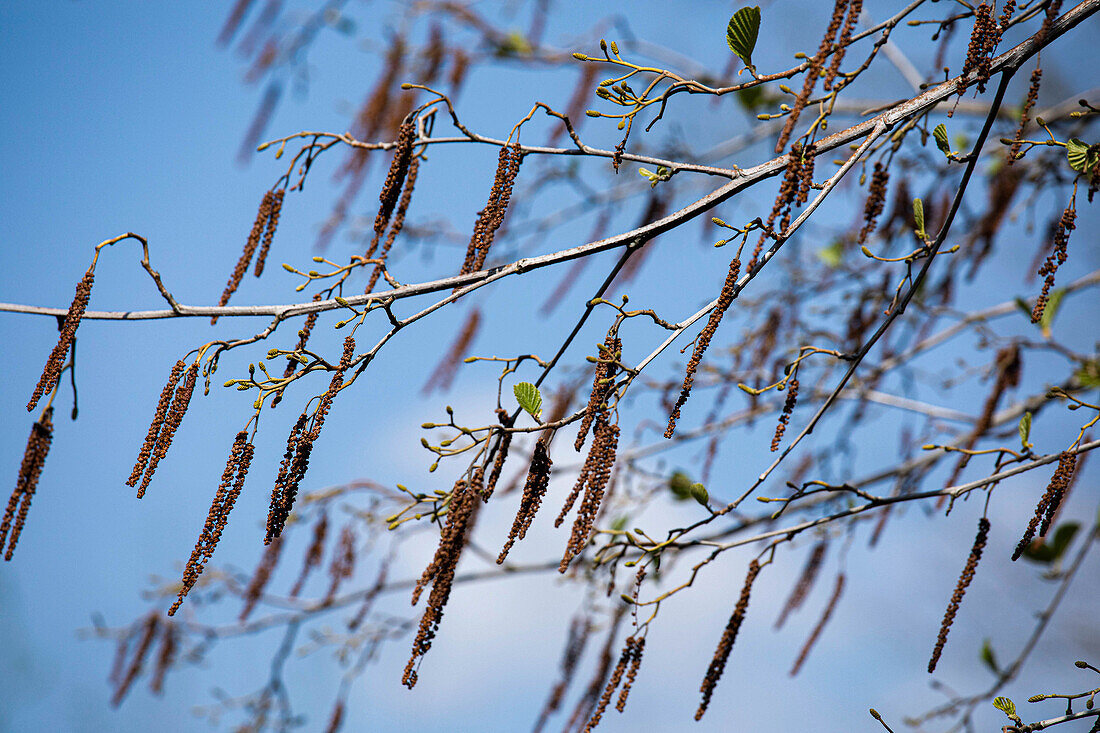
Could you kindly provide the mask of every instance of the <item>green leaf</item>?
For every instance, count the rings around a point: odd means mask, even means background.
[[[926,239],[924,211],[923,206],[923,201],[919,198],[915,198],[913,202],[913,212],[917,235],[922,239]]]
[[[950,147],[948,139],[948,135],[945,124],[939,123],[934,129],[932,134],[937,147],[941,151],[946,155],[950,154]]]
[[[747,110],[751,112],[755,112],[759,109],[767,105],[770,101],[765,92],[765,85],[761,84],[743,89],[737,92],[737,98],[740,104]]]
[[[626,526],[628,519],[628,515],[623,515],[614,520],[610,528],[615,531],[620,531]]]
[[[756,73],[751,57],[757,41],[761,19],[761,14],[759,6],[742,8],[731,16],[726,32],[727,45],[744,63],[751,73]]]
[[[1021,417],[1018,426],[1018,430],[1022,447],[1026,450],[1029,446],[1028,440],[1030,432],[1032,420],[1032,414],[1028,411]]]
[[[704,484],[696,482],[690,485],[689,490],[691,497],[697,501],[701,506],[708,506],[709,496]]]
[[[1052,323],[1057,313],[1060,308],[1061,302],[1065,294],[1064,288],[1052,290],[1039,323],[1043,337],[1050,340],[1052,334]]]
[[[1014,702],[1008,697],[999,696],[994,698],[992,703],[994,707],[1002,711],[1009,717],[1015,719],[1016,717],[1016,708]]]
[[[1090,146],[1079,139],[1073,138],[1066,142],[1066,154],[1068,163],[1073,170],[1083,173],[1093,170],[1100,160],[1100,146]]]
[[[513,389],[514,394],[520,407],[533,417],[537,421],[541,421],[541,414],[542,398],[538,389],[534,384],[527,382],[522,382],[515,385]]]
[[[999,675],[1001,670],[998,667],[990,639],[985,638],[980,653],[980,659],[993,673]]]

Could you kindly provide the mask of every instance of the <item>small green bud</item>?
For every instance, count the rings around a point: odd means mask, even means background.
[[[585,61],[590,60],[588,56],[584,54],[575,52],[572,55],[574,59],[581,61]]]
[[[589,117],[599,117],[600,115],[599,111],[593,110],[586,110],[585,114]]]

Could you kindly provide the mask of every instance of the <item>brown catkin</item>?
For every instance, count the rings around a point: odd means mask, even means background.
[[[784,232],[790,221],[791,206],[795,203],[803,177],[803,151],[799,144],[795,143],[790,151],[782,182],[772,209],[763,227],[763,231],[758,240],[746,271],[752,272],[757,266],[763,251],[764,244],[770,236],[779,236]],[[773,229],[773,225],[779,220],[779,235]]]
[[[244,605],[238,617],[238,622],[245,622],[255,607],[264,591],[278,562],[282,550],[283,538],[280,536],[266,546],[257,567],[244,592]]]
[[[730,306],[734,298],[736,285],[740,270],[740,260],[734,257],[717,302],[709,317],[707,324],[697,337],[691,358],[688,363],[680,394],[670,414],[664,437],[669,439],[673,436],[677,421],[681,414],[681,409],[690,395],[696,372],[703,356],[726,311]]]
[[[789,113],[783,129],[779,137],[775,150],[777,154],[782,153],[786,146],[801,113],[809,101],[821,72],[825,59],[831,50],[845,16],[849,0],[835,0],[834,6],[829,25],[819,47],[817,54],[810,59],[802,91],[796,99]]]
[[[841,572],[837,577],[833,593],[819,621],[807,639],[789,673],[792,677],[797,675],[810,652],[816,643],[836,607],[844,588],[845,582],[845,575]]]
[[[498,164],[492,188],[486,205],[479,214],[468,247],[465,259],[459,274],[465,274],[481,270],[496,233],[504,219],[518,172],[523,159],[523,154],[518,142],[508,146],[502,146],[498,158]]]
[[[265,192],[252,227],[241,254],[235,267],[219,300],[218,306],[223,307],[227,305],[231,297],[239,286],[251,262],[269,221],[274,200],[274,193],[270,190]],[[219,316],[215,315],[211,319],[211,325],[216,324]]]
[[[435,390],[447,391],[451,386],[461,364],[478,333],[481,323],[481,315],[480,310],[475,308],[471,311],[450,347],[421,389],[421,394],[429,394]]]
[[[162,625],[161,642],[150,683],[150,688],[153,693],[159,695],[163,693],[163,687],[167,670],[171,667],[175,660],[177,649],[179,632],[176,624],[172,622],[164,622]]]
[[[320,566],[323,556],[324,544],[327,536],[328,524],[328,518],[327,513],[322,513],[316,522],[314,526],[310,544],[304,557],[302,570],[290,591],[290,598],[296,598],[299,594],[313,569]]]
[[[377,254],[376,259],[385,260],[404,224],[413,193],[419,170],[419,158],[413,157],[409,165],[401,197],[391,223],[389,231],[381,249]],[[384,264],[380,263],[373,268],[366,287],[364,293],[371,293],[384,269]]]
[[[312,330],[315,325],[319,315],[319,311],[314,311],[308,314],[302,328],[298,332],[299,339],[294,351],[300,352],[304,350],[308,343]],[[298,359],[289,357],[284,371],[283,378],[286,379],[293,375],[299,363]],[[278,404],[282,398],[283,393],[281,390],[275,397],[272,402],[272,407]],[[317,303],[321,301],[322,297],[321,293],[315,293],[312,298],[312,302]]]
[[[403,188],[409,170],[416,133],[415,118],[406,118],[400,125],[393,159],[382,188],[379,194],[379,208],[373,226],[373,236],[366,253],[367,258],[373,257],[381,237],[385,231]]]
[[[973,579],[975,571],[985,545],[990,527],[990,523],[987,518],[983,517],[979,520],[978,531],[964,569],[959,578],[943,619],[934,649],[928,665],[928,673],[934,672],[943,650],[948,634],[967,588]]]
[[[618,627],[628,607],[624,604],[620,604],[607,629],[607,636],[599,656],[594,673],[562,731],[580,730],[595,707],[612,667],[614,642],[617,635]]]
[[[242,431],[236,435],[223,476],[211,505],[206,522],[185,569],[177,599],[169,609],[168,615],[173,616],[203,571],[207,562],[211,559],[227,523],[228,517],[242,490],[254,452],[254,446],[248,440],[248,432]]]
[[[752,585],[761,569],[759,562],[754,559],[750,564],[740,597],[729,620],[701,685],[702,700],[695,714],[695,720],[701,720],[708,707],[715,688],[724,671],[730,653],[748,608]]]
[[[583,486],[584,494],[558,571],[564,573],[575,556],[581,553],[588,543],[596,517],[599,512],[615,460],[618,441],[620,431],[618,425],[609,423],[607,414],[600,413],[597,418],[592,445],[573,491],[574,497]],[[568,501],[554,526],[558,526],[571,506],[572,501]]]
[[[497,564],[502,564],[515,542],[524,538],[540,506],[548,486],[552,465],[548,448],[549,434],[536,441],[531,464],[518,511],[507,539],[497,559]]]
[[[626,641],[618,660],[609,677],[595,709],[584,728],[584,733],[588,733],[598,725],[615,691],[619,687],[629,662],[633,654],[634,639],[630,636]]]
[[[884,208],[889,178],[889,171],[882,162],[876,162],[873,171],[867,199],[864,210],[864,225],[860,231],[857,244],[864,244],[871,232],[875,229],[877,220]]]
[[[625,680],[623,686],[616,704],[616,710],[621,713],[624,712],[628,697],[638,673],[642,659],[645,643],[645,637],[635,639],[632,637],[627,640],[628,645],[632,644],[630,661]]]
[[[1036,507],[1035,512],[1028,525],[1022,538],[1014,551],[1011,560],[1016,561],[1031,544],[1039,527],[1039,536],[1044,538],[1066,492],[1075,471],[1077,454],[1068,452],[1064,452],[1060,454],[1058,466],[1048,486]]]
[[[299,456],[299,447],[302,441],[308,417],[304,412],[297,420],[288,437],[286,449],[272,491],[266,528],[265,544],[269,544],[280,536],[294,502],[297,490],[296,473],[300,467]],[[308,465],[308,454],[305,461]]]
[[[38,481],[52,441],[52,420],[53,410],[52,406],[45,410],[41,418],[33,424],[24,453],[16,484],[0,522],[0,550],[3,550],[7,540],[7,548],[4,554],[5,561],[10,561],[24,526],[31,502],[36,491]]]
[[[996,29],[994,11],[990,3],[982,1],[974,11],[974,24],[965,60],[960,76],[965,77],[971,72],[976,72],[976,80],[979,93],[984,92],[989,78],[989,62],[986,54],[994,48],[999,39]],[[965,85],[960,85],[960,95],[965,91]]]
[[[1013,164],[1020,156],[1023,144],[1022,140],[1027,126],[1030,120],[1030,114],[1037,101],[1041,80],[1042,70],[1037,64],[1030,77],[1027,95],[1021,110],[1019,123],[1013,141],[1006,159],[1008,165]]]
[[[514,434],[510,430],[514,423],[513,419],[505,410],[498,408],[496,413],[501,425],[500,436],[495,455],[493,465],[487,478],[482,497],[483,501],[488,501],[494,491],[503,469],[510,447],[512,439]]]
[[[797,377],[790,380],[787,389],[787,394],[783,408],[777,424],[770,448],[772,452],[777,451],[797,401],[799,384]]]
[[[442,619],[444,608],[449,598],[457,565],[465,545],[473,514],[478,502],[483,477],[480,470],[475,471],[469,482],[460,478],[453,488],[447,517],[436,553],[414,588],[412,599],[413,605],[417,602],[424,587],[430,582],[432,586],[425,611],[420,622],[410,658],[403,673],[402,682],[410,689],[417,683],[419,662],[430,649]]]
[[[127,669],[112,697],[111,703],[112,707],[118,707],[141,671],[144,661],[150,650],[158,627],[159,615],[154,611],[147,615],[143,626],[139,643]]]
[[[126,483],[131,487],[135,487],[145,471],[147,465],[163,426],[175,391],[186,366],[184,360],[178,360],[170,372],[169,378],[162,391],[146,436],[131,474]]]
[[[76,287],[75,294],[60,329],[59,340],[49,356],[27,407],[28,412],[33,411],[44,394],[52,393],[57,386],[66,359],[75,339],[76,332],[87,306],[94,281],[94,270],[90,266]]]
[[[277,190],[273,193],[260,249],[254,266],[254,275],[259,278],[263,273],[266,261],[280,217],[282,207],[286,191],[285,188]]]
[[[192,363],[186,372],[181,385],[176,389],[172,404],[165,417],[162,428],[156,439],[137,493],[138,498],[143,497],[154,475],[159,462],[165,457],[186,412],[195,387],[198,373],[198,361]]]
[[[1064,264],[1068,257],[1067,251],[1070,234],[1075,228],[1076,211],[1075,206],[1075,201],[1071,198],[1060,219],[1054,233],[1052,251],[1038,271],[1039,275],[1044,277],[1044,283],[1031,315],[1031,323],[1040,323],[1049,299],[1049,294],[1055,283],[1055,275],[1060,265]]]
[[[823,85],[824,90],[831,90],[846,52],[846,48],[851,42],[851,37],[862,10],[863,0],[850,0],[844,25],[841,31],[837,46],[825,75]]]
[[[789,614],[801,607],[813,586],[824,560],[828,545],[827,541],[822,540],[815,545],[809,555],[798,580],[775,623],[774,629],[782,628]]]
[[[609,333],[606,337],[599,351],[598,359],[594,374],[592,391],[582,419],[574,445],[575,450],[579,452],[583,446],[593,422],[600,413],[607,410],[607,402],[614,388],[614,376],[616,369],[616,362],[621,358],[622,344],[618,337]]]

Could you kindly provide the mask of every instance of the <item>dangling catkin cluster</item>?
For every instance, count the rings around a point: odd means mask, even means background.
[[[483,501],[488,501],[494,491],[503,469],[504,464],[507,458],[513,434],[509,429],[513,426],[514,421],[507,411],[499,408],[495,410],[503,431],[500,437],[494,461],[485,485],[482,497]]]
[[[1031,544],[1039,526],[1039,538],[1045,536],[1070,484],[1076,465],[1077,453],[1064,452],[1060,455],[1058,466],[1046,490],[1037,505],[1035,512],[1013,554],[1011,560],[1016,561]]]
[[[452,384],[455,376],[479,330],[481,321],[480,309],[474,309],[470,313],[466,321],[448,350],[421,389],[421,394],[428,394],[437,389],[447,391]]]
[[[523,157],[518,141],[510,146],[502,146],[499,153],[498,164],[493,185],[485,208],[480,212],[471,237],[460,274],[464,274],[479,271],[483,266],[497,230],[503,222],[513,188]]]
[[[774,629],[781,628],[789,614],[801,607],[813,586],[824,560],[828,544],[824,539],[816,544],[810,553],[799,577],[775,624]]]
[[[573,558],[584,550],[590,538],[595,520],[600,508],[615,460],[620,426],[610,423],[607,413],[599,413],[596,420],[592,445],[573,489],[555,523],[555,527],[560,526],[582,489],[584,493],[563,558],[559,566],[559,572],[564,573]]]
[[[404,224],[418,175],[420,158],[413,157],[409,165],[401,197],[396,210],[385,241],[381,249],[376,255],[376,259],[385,260]],[[384,264],[377,264],[373,269],[364,292],[368,293],[372,292],[384,268]]]
[[[44,394],[52,393],[57,386],[66,359],[75,339],[76,331],[87,307],[94,280],[94,269],[90,266],[76,287],[74,298],[62,323],[58,342],[50,354],[27,407],[28,412],[33,411]]]
[[[269,544],[280,536],[294,504],[299,484],[308,468],[309,456],[313,445],[306,440],[305,426],[309,417],[304,412],[297,420],[288,437],[286,449],[272,491],[266,528],[265,544]]]
[[[967,588],[973,579],[975,571],[982,554],[990,528],[990,521],[983,516],[979,521],[978,531],[963,571],[960,576],[944,616],[941,626],[928,667],[928,673],[934,672],[943,650],[948,634]]]
[[[238,288],[262,240],[263,248],[256,264],[255,275],[259,276],[262,272],[268,251],[277,226],[285,191],[281,189],[277,192],[269,190],[265,193],[258,210],[257,215],[242,252],[219,301],[218,306],[224,307]],[[211,325],[216,324],[218,316],[211,317]]]
[[[137,492],[137,497],[142,498],[151,481],[160,462],[166,456],[174,437],[185,415],[195,388],[198,372],[198,361],[192,363],[183,376],[182,384],[176,387],[179,378],[174,367],[164,389],[146,438],[146,444],[152,439],[147,455],[144,443],[139,455],[138,460],[127,483],[132,487],[136,482],[136,476],[141,474],[141,482]],[[165,400],[174,388],[171,405],[160,421],[161,409],[160,402]]]
[[[254,267],[254,275],[259,278],[263,273],[267,258],[279,220],[286,190],[280,189],[274,192],[260,249]]]
[[[373,257],[381,237],[385,231],[403,188],[408,188],[411,197],[411,188],[404,185],[409,171],[416,134],[415,118],[405,118],[399,128],[394,156],[379,196],[380,205],[373,226],[374,233],[366,254],[367,259]]]
[[[775,150],[777,154],[782,153],[786,146],[801,113],[806,106],[820,76],[826,58],[832,49],[839,30],[844,19],[849,0],[836,0],[829,25],[823,37],[817,53],[809,62],[809,66],[805,78],[803,89],[792,106],[783,129],[779,137]],[[827,78],[830,86],[834,78]]]
[[[1000,34],[998,30],[993,8],[990,3],[982,1],[974,11],[974,24],[968,47],[967,53],[961,73],[962,78],[975,71],[978,92],[985,92],[990,73],[990,56],[1000,39]],[[965,87],[960,87],[960,95],[965,92]]]
[[[788,160],[778,194],[755,247],[747,270],[752,272],[759,262],[764,245],[770,234],[774,234],[773,225],[779,220],[778,234],[782,234],[790,223],[791,211],[805,179],[803,172],[804,155],[802,147],[796,143],[788,155]]]
[[[799,671],[829,620],[842,594],[845,583],[845,575],[841,572],[837,577],[833,593],[822,615],[817,624],[806,641],[788,675],[792,677],[797,675]]]
[[[52,406],[45,410],[41,418],[33,424],[24,453],[16,485],[9,500],[0,525],[0,550],[4,550],[5,542],[8,544],[3,559],[10,561],[23,528],[52,439],[52,418],[53,410]],[[9,530],[12,533],[8,541]]]
[[[319,311],[314,311],[308,314],[302,328],[298,332],[299,340],[294,350],[301,352],[307,346],[312,330],[315,325],[319,315]],[[283,379],[287,379],[294,374],[299,363],[297,359],[288,357],[288,361],[283,374]],[[272,401],[272,407],[276,406],[282,399],[283,392],[281,390]],[[316,303],[321,301],[322,297],[321,293],[315,293],[312,298],[312,302]]]
[[[1013,141],[1005,162],[1009,165],[1014,163],[1020,155],[1023,145],[1022,141],[1027,126],[1030,120],[1030,114],[1037,101],[1041,81],[1042,71],[1041,67],[1037,64],[1031,75],[1025,102],[1021,110],[1019,123]]]
[[[351,364],[354,355],[355,343],[354,337],[350,335],[345,338],[341,358],[332,376],[329,387],[322,395],[314,412],[310,429],[306,430],[308,416],[304,413],[298,418],[288,438],[286,450],[271,495],[266,531],[265,544],[268,544],[280,535],[292,509],[300,483],[306,473],[313,446],[319,435],[336,394],[340,391],[343,384],[344,374]]]
[[[184,360],[178,360],[170,372],[169,378],[161,394],[152,420],[135,465],[129,478],[126,483],[131,487],[135,487],[143,475],[150,459],[166,419],[173,395],[186,367]]]
[[[727,276],[715,307],[711,312],[706,325],[696,339],[692,355],[688,363],[680,394],[670,414],[664,437],[669,439],[673,436],[677,421],[681,414],[681,409],[689,397],[698,367],[725,313],[733,302],[736,285],[740,270],[740,260],[735,257],[731,262]]]
[[[740,597],[729,620],[701,685],[702,700],[695,714],[695,720],[701,720],[708,707],[715,688],[724,670],[734,643],[748,608],[752,585],[760,570],[760,563],[754,559],[750,564]]]
[[[497,564],[502,564],[515,542],[524,538],[540,506],[548,486],[552,464],[549,454],[548,444],[552,434],[547,433],[535,443],[531,464],[518,511],[507,539],[497,559]]]
[[[442,619],[443,609],[449,598],[457,565],[466,543],[472,516],[477,505],[483,477],[479,468],[469,481],[460,478],[453,487],[446,522],[441,533],[440,543],[433,558],[416,584],[412,596],[412,604],[416,604],[424,588],[431,582],[432,588],[413,644],[411,656],[403,673],[402,681],[410,690],[417,682],[419,661],[429,651]]]
[[[1072,198],[1063,213],[1054,233],[1052,251],[1038,271],[1039,275],[1044,277],[1044,283],[1031,315],[1031,323],[1040,323],[1049,299],[1049,294],[1055,282],[1055,274],[1060,266],[1065,263],[1068,257],[1067,251],[1070,234],[1075,228],[1076,213],[1074,200]]]
[[[874,231],[878,217],[883,211],[886,197],[889,178],[889,171],[883,163],[876,161],[870,184],[868,196],[864,211],[864,225],[860,231],[857,243],[861,245],[865,243],[870,233]]]
[[[824,78],[823,85],[824,90],[831,90],[846,52],[846,48],[851,41],[851,37],[862,10],[863,0],[850,0],[845,19],[836,48]]]
[[[617,370],[616,362],[621,359],[622,351],[621,339],[609,333],[606,337],[600,350],[593,378],[593,386],[574,445],[576,451],[580,451],[584,444],[591,426],[598,415],[608,410],[608,401],[614,392],[614,377]]]
[[[615,691],[623,681],[624,673],[627,677],[615,708],[621,713],[625,710],[626,700],[640,664],[645,638],[627,637],[617,663],[612,671],[594,712],[584,729],[584,733],[588,733],[598,725],[611,700]]]
[[[799,384],[797,378],[792,378],[787,387],[787,395],[776,428],[771,444],[770,449],[773,452],[777,451],[797,401]]]
[[[248,441],[248,432],[242,431],[237,434],[219,486],[209,511],[205,524],[184,572],[178,597],[169,610],[167,615],[172,616],[182,604],[185,597],[197,581],[214,552],[227,523],[228,517],[243,487],[254,452],[254,445]]]

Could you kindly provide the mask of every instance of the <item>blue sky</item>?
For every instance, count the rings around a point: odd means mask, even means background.
[[[283,169],[267,155],[242,168],[234,159],[261,90],[241,83],[241,61],[213,44],[227,11],[196,3],[0,3],[0,254],[0,301],[65,307],[98,242],[129,230],[149,238],[153,263],[177,298],[191,305],[216,302],[264,192]],[[62,394],[53,447],[15,560],[0,567],[0,730],[210,730],[191,706],[212,704],[215,686],[234,696],[262,686],[277,634],[222,643],[204,666],[171,672],[162,699],[139,683],[118,711],[110,709],[106,678],[113,646],[79,637],[95,612],[112,625],[130,622],[150,608],[141,595],[152,575],[174,582],[201,526],[226,451],[253,398],[217,388],[195,402],[147,497],[139,503],[124,484],[166,373],[177,357],[213,336],[206,320],[134,323],[86,322],[80,327],[78,363],[80,418],[67,420],[69,392]],[[825,577],[787,634],[769,630],[803,554],[787,552],[779,572],[761,576],[747,624],[707,719],[692,724],[698,684],[741,584],[748,553],[709,569],[704,588],[663,608],[626,715],[607,715],[603,730],[788,730],[825,719],[827,729],[874,729],[865,709],[873,706],[897,720],[940,702],[921,670],[982,509],[974,500],[942,520],[912,508],[872,554],[861,534],[847,554],[848,594],[801,677],[791,682],[785,673],[831,589]],[[409,642],[394,642],[355,684],[346,730],[526,730],[555,678],[560,645],[579,597],[575,588],[539,576],[458,588],[413,693],[398,684]],[[364,476],[431,487],[417,425],[440,416],[439,398],[424,399],[416,392],[467,311],[459,308],[398,336],[347,403],[334,409],[308,478],[312,489]],[[1005,487],[1018,501],[994,501],[989,559],[969,593],[938,678],[961,690],[985,686],[976,651],[985,636],[1008,658],[1052,590],[1033,567],[1004,562],[1050,473],[1039,471]],[[341,130],[376,74],[377,57],[342,35],[328,32],[310,55],[310,89],[283,101],[268,136],[304,129]],[[31,421],[23,406],[56,336],[54,319],[0,313],[0,338],[8,346],[0,396],[0,475],[15,475]],[[1092,556],[1023,678],[1009,691],[1019,702],[1035,691],[1081,687],[1073,659],[1100,659],[1088,596],[1100,566]],[[470,126],[501,138],[537,97],[563,105],[573,79],[500,68],[473,79],[459,107]],[[472,300],[497,311],[478,346],[479,353],[540,351],[570,324],[538,321],[539,294],[557,283],[559,272],[534,274]],[[456,146],[434,153],[418,193],[418,217],[450,216],[462,228],[482,205],[496,152]],[[635,287],[663,289],[673,313],[693,311],[721,282],[726,254],[701,243],[695,223],[661,240],[664,267],[647,269]],[[215,561],[251,570],[259,553],[267,478],[277,464],[290,409],[264,425],[251,479]],[[630,24],[638,36],[687,50],[706,64],[724,65],[723,4],[707,3],[669,19],[662,3],[631,6]],[[338,190],[327,180],[338,160],[330,158],[301,195],[289,196],[272,258],[307,265],[314,236]],[[91,309],[158,309],[159,297],[139,266],[138,247],[123,242],[100,257]],[[312,731],[326,718],[340,673],[327,649],[292,663],[287,682]],[[1073,298],[1060,320],[1080,350],[1095,349],[1095,296]],[[496,391],[493,376],[470,370],[446,399],[460,412],[484,410]],[[293,279],[274,266],[268,277],[247,281],[233,303],[274,303],[293,297]],[[1027,293],[1019,267],[1035,250],[1029,237],[1025,256],[990,265],[1007,288],[972,293],[977,305]],[[1095,213],[1082,214],[1068,277],[1096,268]],[[457,248],[403,260],[412,278],[427,280],[452,271]],[[534,561],[560,550],[561,534],[537,523],[520,556]],[[1095,516],[1095,460],[1066,510],[1066,516]],[[684,100],[684,118],[650,134],[658,142],[696,131],[689,106],[710,104]],[[539,245],[549,251],[581,243],[590,224],[577,222]],[[395,576],[418,574],[432,548],[411,542]],[[1051,60],[1072,66],[1097,33],[1095,23],[1074,32],[1073,49]],[[718,477],[735,486],[764,466],[731,458]],[[791,48],[814,45],[819,25],[792,23],[784,32]],[[1057,450],[1077,418],[1050,417],[1048,451]],[[873,80],[885,98],[907,93],[903,79],[884,70]],[[507,527],[513,506],[489,506],[485,527]],[[242,375],[249,356],[224,358],[218,378]],[[361,28],[380,21],[374,5],[349,5]],[[576,29],[559,18],[547,37],[564,43]],[[263,324],[222,321],[218,332],[238,335]],[[965,345],[934,355],[943,364],[967,354]],[[315,343],[336,349],[342,335],[325,330]],[[768,444],[768,426],[747,438],[749,449]],[[1074,79],[1051,71],[1052,97]],[[683,519],[691,510],[679,505],[653,521]],[[921,61],[920,35],[899,40]],[[601,339],[602,322],[585,331],[585,344]],[[860,458],[885,447],[868,436]],[[395,614],[407,608],[403,594],[389,598]],[[754,123],[740,114],[729,125],[740,130]],[[589,268],[582,287],[596,283],[599,268]],[[1040,367],[1026,373],[1031,385],[1043,382]],[[759,147],[738,163],[765,159]],[[359,208],[369,214],[372,183]],[[670,355],[661,376],[679,369]],[[779,287],[779,274],[759,287]],[[593,128],[597,142],[614,138]],[[351,250],[338,241],[333,256]]]

